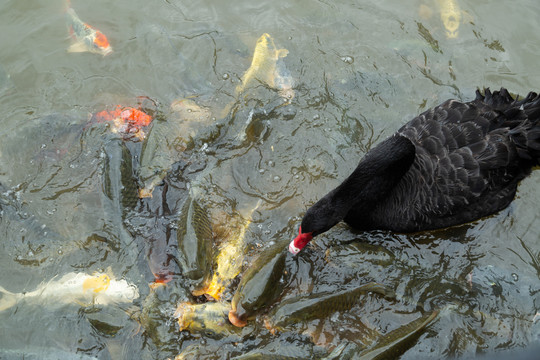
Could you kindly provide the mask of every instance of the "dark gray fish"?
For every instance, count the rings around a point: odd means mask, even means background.
[[[294,360],[315,359],[319,359],[327,353],[327,349],[320,346],[315,346],[308,342],[300,341],[296,341],[290,338],[284,339],[277,338],[274,341],[257,346],[256,348],[246,353],[230,358],[236,360],[267,359],[268,360]]]
[[[155,187],[159,185],[171,169],[174,163],[182,159],[183,153],[187,148],[193,145],[193,139],[199,131],[211,124],[212,120],[212,113],[208,108],[200,106],[192,99],[181,99],[172,103],[166,120],[158,117],[153,122],[152,127],[148,135],[143,144],[139,173],[139,179],[141,183],[141,187],[139,191],[139,197],[151,197]]]
[[[139,322],[145,333],[152,341],[155,346],[162,347],[173,342],[177,341],[177,328],[175,322],[170,320],[173,315],[172,311],[176,307],[176,303],[181,299],[185,299],[188,295],[187,291],[183,287],[178,284],[169,283],[165,285],[159,285],[151,287],[149,293],[144,300],[142,304],[142,311],[132,314],[132,318]]]
[[[212,228],[207,211],[195,200],[190,196],[183,207],[180,216],[178,223],[177,235],[178,245],[178,262],[184,276],[194,281],[199,285],[208,281],[211,274],[211,270],[213,255],[213,235]]]
[[[31,347],[33,348],[17,349],[0,349],[0,359],[5,360],[18,360],[22,359],[35,360],[56,360],[60,359],[65,360],[96,360],[99,358],[81,353],[80,353],[63,350],[53,347],[48,348],[46,347]]]
[[[293,346],[287,346],[280,349],[280,353],[272,352],[266,352],[263,350],[254,350],[242,355],[231,358],[233,360],[301,360],[311,358],[311,356],[305,352],[299,350]]]
[[[439,311],[435,310],[409,323],[389,332],[383,336],[371,347],[354,356],[353,359],[368,360],[396,359],[411,347],[427,327],[433,323],[436,319]]]
[[[243,330],[230,324],[227,318],[230,307],[230,303],[220,302],[208,302],[201,304],[180,303],[176,311],[176,315],[178,318],[179,329],[188,331],[191,333],[201,333],[210,338],[216,338],[228,336],[233,336],[238,339]]]
[[[275,299],[280,293],[282,289],[280,281],[284,271],[285,259],[288,253],[285,248],[286,240],[275,244],[262,253],[258,257],[244,274],[232,299],[232,309],[229,313],[229,319],[234,325],[242,327],[246,325],[249,318],[265,308],[270,306]]]
[[[103,182],[105,195],[112,201],[121,206],[120,212],[122,215],[122,219],[126,219],[128,211],[134,209],[138,201],[138,195],[137,183],[133,169],[133,163],[131,154],[125,143],[120,140],[114,140],[105,145],[106,155]]]
[[[269,314],[265,322],[268,329],[273,332],[282,330],[289,325],[299,322],[326,317],[336,311],[341,311],[348,310],[356,304],[360,296],[373,292],[385,296],[393,296],[394,292],[385,286],[377,283],[370,283],[357,287],[334,292],[328,292],[306,295],[286,300],[273,309]]]

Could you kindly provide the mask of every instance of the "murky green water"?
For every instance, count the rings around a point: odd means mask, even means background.
[[[310,292],[339,290],[342,286],[377,281],[395,290],[397,301],[368,294],[351,311],[335,313],[326,319],[297,324],[289,331],[273,335],[264,327],[262,315],[240,332],[221,337],[206,333],[179,332],[173,313],[178,302],[197,301],[188,292],[190,284],[175,263],[177,218],[192,186],[202,189],[201,199],[217,228],[235,227],[233,219],[261,202],[247,231],[245,265],[270,242],[293,237],[305,209],[349,173],[369,148],[418,113],[448,98],[471,99],[477,87],[505,88],[522,95],[539,88],[540,4],[531,0],[514,2],[458,1],[460,21],[457,38],[448,38],[440,13],[447,2],[358,1],[232,2],[208,1],[71,1],[80,18],[106,34],[114,50],[110,55],[65,52],[70,43],[65,23],[63,1],[4,1],[0,4],[1,49],[0,54],[0,275],[0,286],[14,293],[28,292],[67,273],[103,271],[137,285],[141,296],[131,304],[85,306],[44,299],[22,301],[0,313],[0,358],[21,358],[21,354],[67,358],[85,355],[102,359],[164,359],[184,352],[201,359],[225,359],[258,349],[291,351],[301,358],[346,342],[369,345],[371,332],[387,333],[431,310],[443,308],[441,316],[402,357],[407,359],[470,356],[527,347],[539,342],[540,272],[538,171],[521,183],[516,200],[501,213],[458,228],[402,236],[385,232],[355,233],[342,224],[324,235],[298,257],[287,257],[282,300]],[[152,198],[125,201],[141,158],[142,142],[125,141],[103,124],[88,124],[89,114],[119,105],[134,106],[142,96],[159,121],[171,121],[170,103],[195,94],[197,103],[213,111],[212,124],[200,124],[188,149],[181,153],[168,146],[175,162]],[[288,105],[276,107],[280,100],[278,92],[264,87],[237,101],[235,88],[250,64],[257,37],[269,32],[278,47],[290,51],[283,61],[294,82],[295,97]],[[146,301],[155,269],[172,272],[173,281]],[[140,327],[141,312],[153,318]],[[230,299],[235,282],[225,291],[224,300]]]

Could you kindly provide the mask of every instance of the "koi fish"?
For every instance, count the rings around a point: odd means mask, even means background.
[[[216,300],[220,300],[223,293],[227,287],[241,271],[244,257],[244,251],[247,231],[252,221],[252,215],[262,203],[260,199],[255,206],[249,210],[247,216],[237,218],[238,223],[232,227],[232,231],[226,235],[226,239],[219,248],[216,258],[216,268],[210,281],[202,289],[191,292],[194,296],[207,295]]]
[[[66,304],[74,302],[83,305],[98,304],[105,305],[117,303],[130,303],[139,297],[138,289],[132,284],[123,279],[119,280],[112,279],[106,274],[89,275],[84,273],[69,273],[58,279],[49,281],[31,292],[13,293],[0,286],[0,294],[2,294],[0,301],[0,312],[10,308],[22,300],[54,304]]]
[[[282,302],[270,312],[264,322],[267,329],[274,334],[279,331],[283,330],[290,325],[319,318],[323,318],[328,316],[335,311],[346,311],[353,307],[361,296],[370,293],[376,293],[386,297],[394,297],[393,291],[383,285],[374,282],[357,287],[349,288],[339,291],[319,293],[314,293],[289,299]]]
[[[211,274],[213,251],[213,234],[211,224],[206,209],[197,203],[198,202],[190,197],[186,202],[182,210],[180,218],[178,222],[177,239],[178,243],[178,262],[184,275],[198,285],[208,282]]]
[[[0,359],[8,360],[19,359],[32,359],[51,360],[55,359],[72,360],[98,360],[98,358],[93,356],[78,352],[61,349],[57,347],[35,347],[23,346],[23,348],[13,349],[4,348],[0,349]]]
[[[241,94],[248,88],[262,83],[267,85],[272,88],[277,89],[282,97],[290,99],[294,97],[294,92],[292,88],[293,84],[292,77],[280,60],[289,54],[287,49],[277,49],[272,37],[265,32],[257,41],[254,52],[252,62],[249,68],[242,77],[241,82],[236,89],[236,94]]]
[[[75,42],[68,48],[68,52],[91,52],[100,54],[104,56],[111,53],[112,49],[105,35],[100,31],[83,22],[77,15],[73,9],[70,6],[66,11],[66,21],[69,33]]]
[[[115,110],[103,110],[93,115],[94,120],[99,123],[106,122],[110,122],[112,125],[113,132],[123,134],[125,138],[130,138],[134,137],[140,140],[144,139],[146,135],[143,128],[148,126],[152,120],[153,117],[140,110],[130,107],[123,107],[118,104]]]
[[[178,320],[179,327],[180,331],[186,330],[192,333],[204,333],[207,337],[217,338],[227,336],[238,335],[241,331],[239,328],[232,325],[228,322],[227,318],[230,307],[230,304],[225,302],[208,302],[201,304],[195,304],[183,303],[179,304],[174,315]]]
[[[280,294],[282,286],[279,280],[283,274],[287,252],[279,248],[283,245],[284,240],[278,242],[261,254],[252,264],[249,269],[245,272],[231,301],[231,309],[228,316],[231,323],[236,326],[241,327],[247,325],[247,320],[258,312],[270,306],[272,301]]]
[[[438,0],[439,5],[440,9],[440,16],[446,30],[446,34],[448,38],[457,38],[459,33],[458,31],[461,21],[461,10],[457,1],[455,0]]]

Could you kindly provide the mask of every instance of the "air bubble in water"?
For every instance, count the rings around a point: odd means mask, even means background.
[[[341,60],[346,63],[348,64],[352,64],[354,62],[354,58],[350,56],[344,56],[340,58],[342,59]]]

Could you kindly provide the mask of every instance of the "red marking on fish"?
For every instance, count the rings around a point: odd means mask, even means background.
[[[150,124],[153,119],[152,116],[138,109],[131,107],[124,107],[117,105],[115,110],[104,110],[94,114],[93,119],[94,120],[99,123],[107,122],[111,122],[113,127],[113,131],[120,133],[129,138],[134,136],[142,139],[145,135],[143,129]]]
[[[66,11],[66,18],[69,34],[74,40],[73,44],[69,47],[68,51],[73,52],[90,52],[102,54],[104,56],[112,52],[112,49],[107,38],[103,33],[84,22],[80,19],[72,8],[68,7]]]

